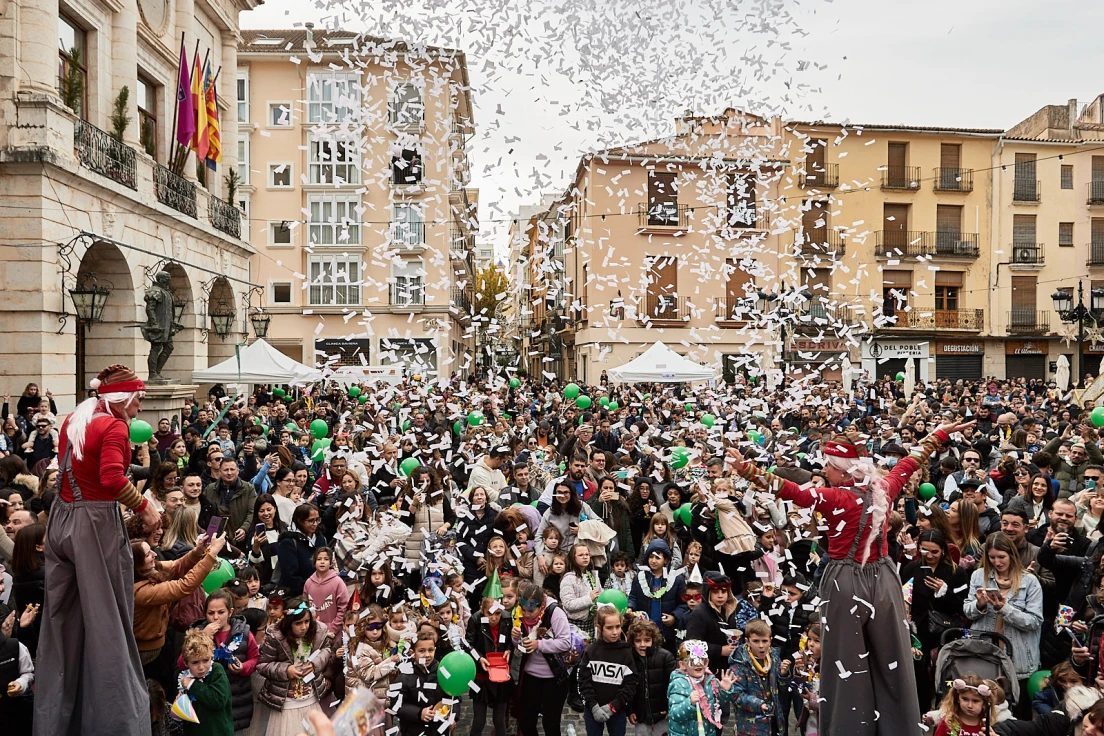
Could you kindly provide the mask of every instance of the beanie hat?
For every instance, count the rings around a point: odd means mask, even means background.
[[[673,556],[669,545],[665,540],[657,538],[652,540],[646,547],[646,557],[647,557],[655,553],[663,555],[668,561]]]
[[[145,391],[146,387],[143,381],[129,368],[121,364],[114,364],[102,370],[90,383],[90,388],[101,393],[129,393]]]
[[[853,427],[848,427],[842,432],[834,435],[823,444],[823,453],[830,456],[853,459],[865,456],[868,454],[862,438]]]

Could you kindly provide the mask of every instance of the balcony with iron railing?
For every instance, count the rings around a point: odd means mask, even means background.
[[[1088,190],[1087,205],[1104,205],[1104,180],[1095,179],[1087,183]]]
[[[754,319],[759,311],[757,305],[759,300],[754,296],[744,296],[729,295],[714,299],[714,310],[716,322],[733,323],[742,323]]]
[[[403,250],[418,251],[424,248],[426,244],[425,237],[425,223],[421,221],[392,221],[391,226],[391,244],[393,248]]]
[[[1032,308],[1014,308],[1008,312],[1007,330],[1009,334],[1021,335],[1050,333],[1049,312]]]
[[[887,166],[882,169],[881,188],[885,190],[898,190],[915,191],[920,189],[921,167],[899,166]]]
[[[807,257],[818,256],[831,259],[844,255],[846,249],[843,237],[839,231],[826,228],[818,228],[810,230],[799,230],[794,233],[794,250],[799,255]]]
[[[638,310],[637,321],[643,324],[682,324],[688,322],[690,318],[690,312],[687,298],[675,295],[655,294],[650,293],[645,296],[643,305]]]
[[[827,301],[821,296],[816,296],[804,303],[796,316],[794,327],[800,331],[823,331],[828,329],[857,324],[859,320],[852,305],[834,303]]]
[[[389,292],[389,302],[391,307],[406,308],[414,308],[423,306],[425,302],[425,288],[424,283],[418,282],[403,282],[390,285]]]
[[[966,193],[973,191],[973,169],[967,169],[944,167],[936,167],[934,171],[934,190],[940,192],[957,192]]]
[[[745,209],[730,207],[725,217],[722,229],[723,234],[730,235],[739,235],[748,230],[770,230],[770,213],[761,211],[754,207],[749,207]]]
[[[197,216],[197,208],[196,185],[161,165],[154,163],[154,176],[156,196],[158,201],[184,214],[194,218]]]
[[[451,292],[451,305],[459,311],[461,317],[470,317],[472,313],[472,303],[468,292],[466,289],[458,287],[452,287]]]
[[[672,202],[654,202],[652,203],[642,203],[638,205],[639,228],[644,231],[658,229],[664,230],[681,229],[687,229],[689,222],[689,205],[683,205]]]
[[[1087,263],[1090,266],[1104,266],[1104,241],[1093,241],[1088,245],[1089,255]]]
[[[822,164],[806,160],[804,178],[802,187],[808,189],[812,188],[821,189],[833,189],[839,187],[839,164],[831,163]]]
[[[238,207],[210,194],[208,209],[209,220],[214,228],[235,238],[241,238],[242,212]]]
[[[74,142],[79,161],[83,166],[131,189],[137,190],[137,167],[135,150],[85,120],[77,119],[74,129]]]
[[[1025,267],[1029,269],[1041,267],[1045,264],[1044,257],[1044,247],[1042,243],[1028,242],[1013,242],[1010,246],[1010,264],[1014,267]]]
[[[1037,204],[1041,202],[1041,182],[1033,178],[1021,177],[1015,177],[1013,181],[1013,202],[1019,204]]]
[[[975,258],[979,257],[978,235],[974,233],[966,233],[955,231],[914,231],[884,230],[877,232],[875,255],[882,258],[894,258],[927,256],[953,258]]]
[[[883,325],[885,330],[917,330],[979,332],[984,331],[984,309],[937,309],[922,307],[913,307],[907,311],[898,309],[895,313],[896,323]]]

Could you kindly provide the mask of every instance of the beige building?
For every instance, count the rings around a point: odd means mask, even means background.
[[[126,363],[145,375],[147,346],[135,324],[145,321],[143,293],[157,269],[169,269],[181,325],[165,375],[188,383],[191,371],[228,358],[247,331],[251,247],[240,238],[241,211],[216,196],[225,191],[224,173],[236,167],[236,119],[233,104],[239,13],[258,4],[257,0],[124,0],[108,3],[9,1],[0,19],[0,162],[0,206],[4,211],[0,235],[0,280],[6,297],[0,315],[0,369],[13,396],[32,380],[53,391],[61,411],[69,411],[97,371],[113,362]],[[207,177],[211,192],[197,184],[192,163],[180,177],[167,170],[182,34],[191,56],[198,42],[201,55],[208,55],[213,69],[227,68],[219,78],[224,165]],[[128,125],[118,140],[110,134],[113,105],[124,86],[129,91]],[[215,316],[226,338],[214,334]]]
[[[269,342],[302,363],[373,364],[408,363],[414,371],[447,375],[470,370],[474,344],[471,327],[477,192],[470,188],[466,143],[474,131],[465,56],[449,49],[407,49],[404,44],[356,37],[351,33],[314,31],[309,25],[305,30],[245,31],[238,55],[237,90],[242,186],[252,224],[255,278],[266,286],[266,307],[273,316]]]

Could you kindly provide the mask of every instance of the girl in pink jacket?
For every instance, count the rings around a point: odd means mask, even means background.
[[[333,550],[323,545],[315,549],[312,557],[315,573],[305,582],[303,593],[315,611],[317,620],[323,623],[332,631],[339,631],[350,599],[346,584],[333,569]]]

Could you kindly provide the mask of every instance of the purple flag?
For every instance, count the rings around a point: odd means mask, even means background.
[[[176,139],[182,146],[189,146],[195,133],[195,113],[193,107],[190,76],[185,48],[182,42],[180,64],[178,75],[177,100],[177,122]]]

